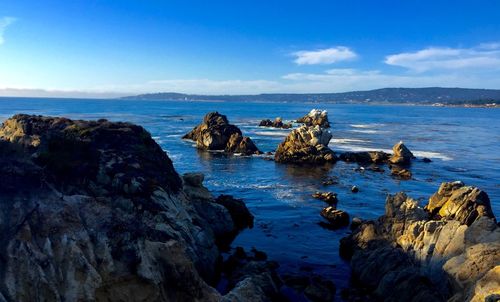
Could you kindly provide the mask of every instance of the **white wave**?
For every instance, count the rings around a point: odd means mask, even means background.
[[[352,143],[364,143],[371,142],[368,140],[357,139],[341,138],[334,138],[330,140],[332,141],[330,142],[335,143],[341,144]]]
[[[258,131],[254,133],[257,135],[266,136],[285,137],[290,133],[286,131]]]
[[[378,127],[383,126],[383,124],[379,124],[373,123],[375,124],[351,124],[350,126],[354,128],[374,128]]]
[[[168,135],[164,136],[169,138],[172,137],[181,137],[184,135],[182,134],[169,134],[171,135]]]
[[[152,136],[152,139],[156,140],[160,139],[160,136]]]
[[[387,153],[392,154],[392,149],[379,149],[371,147],[362,146],[356,145],[346,145],[348,144],[340,145],[336,145],[331,142],[329,145],[329,147],[335,150],[346,151],[360,152],[375,151],[382,151]],[[426,151],[417,151],[419,150],[413,151],[412,149],[412,153],[417,157],[424,157],[444,160],[445,161],[449,161],[454,159],[447,155],[438,152]]]
[[[368,129],[364,129],[366,130],[350,130],[348,131],[358,133],[373,134],[386,132],[384,131],[374,130]]]

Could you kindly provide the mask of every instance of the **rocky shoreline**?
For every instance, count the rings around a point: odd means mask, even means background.
[[[0,126],[0,168],[3,172],[0,181],[0,225],[4,231],[1,255],[0,301],[96,301],[332,301],[337,291],[334,283],[316,274],[289,275],[277,273],[279,265],[258,249],[246,250],[231,245],[236,236],[245,229],[253,227],[254,217],[242,200],[228,195],[215,196],[203,185],[204,175],[199,173],[178,174],[168,156],[143,128],[129,123],[73,120],[54,117],[15,115]],[[454,182],[443,184],[423,208],[414,200],[402,193],[387,197],[385,215],[374,221],[365,221],[337,208],[340,202],[334,192],[317,192],[312,195],[328,204],[319,214],[325,219],[321,226],[333,230],[346,228],[350,223],[352,232],[341,241],[340,254],[350,262],[353,274],[352,288],[339,291],[342,298],[351,301],[383,300],[392,301],[497,301],[500,297],[500,230],[492,211],[488,195],[479,189]],[[274,153],[276,164],[323,165],[341,160],[376,170],[381,165],[388,165],[393,176],[402,180],[411,178],[410,166],[415,157],[401,141],[393,147],[393,155],[378,151],[336,153],[328,147],[332,134],[327,128],[331,127],[326,111],[314,110],[297,121],[305,124],[292,130]],[[254,143],[217,111],[206,115],[203,122],[182,138],[196,141],[197,148],[245,155],[262,154]],[[325,185],[335,184],[335,179],[327,179]],[[361,189],[352,185],[352,194]]]

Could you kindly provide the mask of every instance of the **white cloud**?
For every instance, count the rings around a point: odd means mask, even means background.
[[[342,61],[353,59],[357,57],[356,53],[347,47],[341,46],[335,47],[309,51],[298,51],[291,54],[295,57],[294,62],[299,65],[331,64]]]
[[[403,67],[416,72],[423,72],[435,70],[458,70],[462,69],[479,70],[491,70],[500,69],[500,43],[485,43],[473,48],[455,48],[433,47],[427,48],[414,52],[408,52],[390,55],[385,58],[385,63],[390,65]]]
[[[16,21],[16,18],[10,17],[4,17],[0,18],[0,45],[4,43],[4,39],[3,36],[6,29],[6,28],[14,22]]]

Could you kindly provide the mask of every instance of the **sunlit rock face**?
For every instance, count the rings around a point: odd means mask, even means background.
[[[241,131],[237,126],[230,124],[226,116],[218,113],[217,111],[206,114],[201,124],[193,128],[194,129],[182,137],[183,139],[187,139],[195,141],[198,148],[205,150],[213,150],[224,151],[230,153],[240,153],[246,155],[257,154],[261,153],[252,140],[248,137],[243,136]]]
[[[335,162],[337,159],[333,151],[327,146],[332,136],[330,132],[318,126],[301,126],[300,128],[294,129],[278,147],[275,154],[275,161],[283,163],[299,163],[318,164],[330,162]]]
[[[378,296],[391,301],[421,301],[425,300],[442,301],[484,301],[500,293],[498,278],[500,258],[500,230],[492,213],[489,199],[486,193],[477,188],[466,186],[462,182],[442,183],[438,192],[432,196],[425,208],[419,207],[418,202],[401,193],[388,197],[386,203],[386,214],[375,221],[366,221],[356,228],[352,234],[342,240],[340,254],[350,259],[354,276],[360,284],[369,288]]]
[[[324,110],[312,109],[309,113],[302,117],[296,120],[298,121],[295,122],[304,124],[307,126],[319,126],[323,128],[328,128],[330,127],[330,123],[328,119],[328,114],[326,110]]]

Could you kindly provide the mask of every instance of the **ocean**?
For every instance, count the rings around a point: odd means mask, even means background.
[[[239,235],[231,246],[254,247],[267,253],[270,260],[279,261],[281,272],[290,273],[305,271],[330,277],[340,289],[348,284],[349,265],[338,256],[339,240],[349,232],[348,228],[333,230],[324,229],[318,224],[322,219],[319,214],[326,204],[310,196],[316,191],[331,191],[338,194],[338,208],[346,211],[353,217],[372,219],[384,214],[385,195],[403,191],[424,205],[431,194],[437,190],[441,182],[459,180],[488,192],[496,217],[500,215],[500,109],[410,106],[392,106],[296,103],[155,101],[73,99],[0,98],[0,121],[18,113],[60,116],[76,119],[103,119],[132,122],[144,126],[168,154],[178,172],[201,172],[206,175],[205,185],[216,194],[230,194],[244,200],[255,217],[255,226]],[[314,108],[328,110],[333,138],[329,146],[335,151],[390,150],[394,144],[402,140],[418,158],[426,157],[432,159],[431,164],[416,160],[411,167],[414,179],[407,181],[393,179],[386,165],[383,173],[360,169],[358,164],[339,162],[331,166],[305,167],[281,164],[266,160],[261,156],[245,157],[203,152],[196,149],[193,142],[181,140],[181,136],[200,123],[206,112],[217,111],[226,115],[230,122],[240,127],[244,135],[251,137],[262,151],[273,151],[290,130],[257,127],[260,119],[282,117],[285,121],[297,119]],[[338,184],[323,187],[322,182],[327,177],[338,179]],[[359,186],[359,193],[351,193],[352,185]]]

